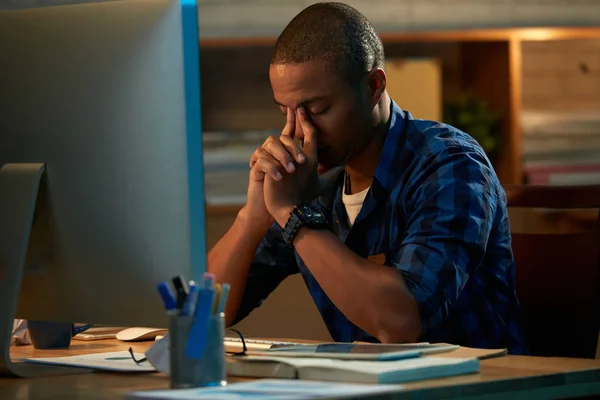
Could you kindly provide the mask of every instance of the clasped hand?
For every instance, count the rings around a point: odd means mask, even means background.
[[[330,171],[320,177],[318,173],[317,146],[317,131],[308,118],[305,109],[299,107],[296,113],[288,107],[286,124],[280,137],[271,136],[265,140],[262,146],[255,151],[250,160],[250,180],[254,183],[262,182],[265,206],[268,212],[281,226],[285,225],[294,206],[303,201],[309,201],[316,198],[324,184],[337,172],[341,170]],[[296,135],[296,117],[303,135],[303,144],[302,148],[294,139]]]

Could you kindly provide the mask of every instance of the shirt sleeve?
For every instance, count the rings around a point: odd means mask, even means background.
[[[245,289],[239,309],[232,324],[236,324],[246,317],[251,311],[260,306],[269,295],[286,277],[299,272],[294,250],[286,244],[281,236],[281,229],[276,222],[269,229],[261,241],[257,250],[252,264],[250,268]]]
[[[490,234],[497,201],[495,175],[487,160],[479,150],[457,146],[444,149],[425,164],[411,186],[414,196],[403,206],[408,217],[406,231],[398,253],[392,263],[399,270],[417,302],[421,317],[423,334],[427,334],[444,320],[463,289],[469,277],[482,261]]]

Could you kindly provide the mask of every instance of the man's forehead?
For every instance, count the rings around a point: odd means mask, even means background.
[[[331,70],[330,65],[326,60],[317,59],[300,63],[275,63],[270,65],[270,74],[271,78],[284,78],[296,80],[304,79],[320,75],[325,75]]]
[[[330,96],[335,89],[335,83],[331,72],[322,62],[314,61],[298,64],[272,64],[270,68],[270,78],[275,100],[279,104],[285,106],[294,106],[290,103],[305,103],[318,101]]]

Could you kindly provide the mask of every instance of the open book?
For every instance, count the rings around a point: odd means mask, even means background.
[[[267,356],[229,356],[227,370],[229,375],[233,376],[263,378],[277,378],[364,383],[399,383],[419,380],[474,373],[479,371],[479,359],[475,357],[467,358],[426,356],[394,361],[362,361],[319,358],[277,357]]]

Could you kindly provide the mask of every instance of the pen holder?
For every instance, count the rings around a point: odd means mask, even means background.
[[[169,333],[170,357],[170,388],[183,388],[217,386],[225,386],[227,377],[224,342],[225,321],[224,313],[209,316],[206,334],[206,345],[202,357],[198,359],[191,358],[186,355],[186,348],[188,340],[201,341],[201,338],[190,337],[190,333],[194,320],[193,316],[171,316]]]

